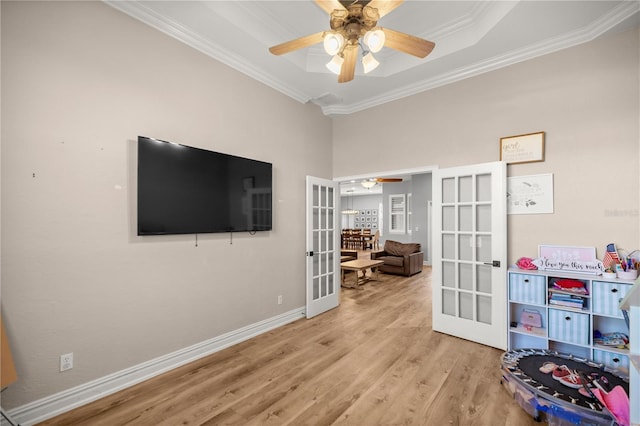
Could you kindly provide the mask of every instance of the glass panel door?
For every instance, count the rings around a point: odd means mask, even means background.
[[[332,181],[308,176],[307,181],[307,293],[306,316],[310,318],[335,307],[339,305],[339,275],[340,245],[338,228],[338,184]]]
[[[493,163],[438,170],[434,172],[434,213],[433,306],[433,330],[453,335],[506,350],[507,327],[506,321],[506,164],[499,162]]]

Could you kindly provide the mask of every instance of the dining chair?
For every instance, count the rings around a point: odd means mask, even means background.
[[[373,250],[378,250],[379,248],[379,242],[380,232],[381,231],[377,230],[376,231],[372,238],[367,242],[366,247],[367,248]]]

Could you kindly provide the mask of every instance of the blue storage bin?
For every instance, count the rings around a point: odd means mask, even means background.
[[[628,284],[608,282],[593,281],[592,286],[592,309],[593,313],[604,315],[614,316],[622,318],[622,313],[618,307],[620,300],[624,298],[632,286]]]
[[[589,345],[589,315],[581,313],[555,309],[549,309],[548,334],[550,339],[555,340],[582,345]]]
[[[629,358],[627,355],[611,352],[600,350],[594,350],[593,360],[598,363],[601,363],[608,367],[612,369],[620,370],[624,375],[628,375],[629,369]]]
[[[545,276],[515,273],[509,273],[509,300],[517,302],[544,305],[546,302],[546,281]]]

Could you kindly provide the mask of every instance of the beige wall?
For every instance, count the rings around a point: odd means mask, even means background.
[[[606,244],[612,242],[627,250],[640,248],[638,187],[639,183],[639,32],[634,30],[545,56],[351,115],[334,118],[334,176],[354,175],[387,170],[397,170],[436,164],[443,167],[495,161],[499,159],[499,141],[501,137],[541,131],[546,131],[546,157],[544,162],[508,166],[509,176],[554,173],[554,215],[509,215],[509,258],[511,262],[521,256],[536,256],[538,244],[595,246],[600,257]],[[348,160],[363,152],[381,153],[357,165]]]
[[[314,106],[300,104],[100,2],[2,2],[2,308],[20,379],[2,394],[2,408],[12,408],[305,305],[305,235],[305,174],[331,178],[331,121]],[[194,236],[136,237],[135,208],[136,139],[139,134],[271,162],[274,168],[274,228],[272,232],[234,234],[232,245],[229,234],[199,235],[197,248]],[[58,373],[59,355],[69,352],[75,355],[75,369]],[[285,303],[276,305],[280,293]]]

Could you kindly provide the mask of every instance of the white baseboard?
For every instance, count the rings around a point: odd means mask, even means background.
[[[276,328],[305,317],[305,308],[301,307],[259,322],[174,352],[117,372],[16,408],[8,411],[9,415],[22,426],[28,426],[48,419],[106,396],[216,352]],[[4,425],[9,423],[1,419],[0,424]]]

